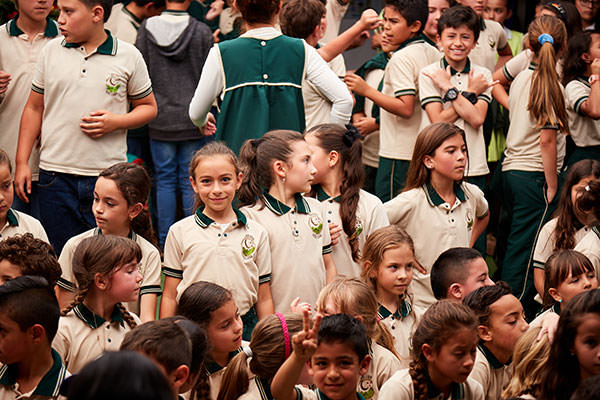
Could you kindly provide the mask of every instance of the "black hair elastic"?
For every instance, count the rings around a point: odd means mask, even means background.
[[[257,149],[261,142],[262,142],[262,138],[260,139],[252,139],[250,143],[254,149]]]
[[[346,132],[344,133],[343,142],[346,146],[351,147],[356,139],[363,139],[363,137],[355,126],[351,124],[347,124],[345,126],[346,128]]]

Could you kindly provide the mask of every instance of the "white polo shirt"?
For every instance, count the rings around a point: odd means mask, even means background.
[[[576,246],[575,249],[588,257],[592,263],[596,272],[596,276],[600,278],[600,226],[596,225],[579,242]]]
[[[19,211],[10,208],[7,213],[7,219],[5,225],[0,228],[0,240],[8,238],[17,235],[21,235],[26,233],[30,233],[35,237],[49,243],[47,235],[41,223],[37,219]]]
[[[500,363],[494,355],[483,345],[479,343],[477,350],[475,364],[469,377],[480,383],[484,391],[486,400],[496,400],[501,398],[504,388],[509,381],[511,376],[508,365]]]
[[[392,313],[382,305],[379,306],[378,313],[378,320],[385,324],[388,328],[394,340],[394,344],[395,350],[399,357],[402,368],[408,368],[411,360],[411,351],[412,347],[411,343],[413,334],[422,315],[422,313],[414,309],[409,300],[403,298],[396,312]]]
[[[105,28],[109,30],[112,34],[115,37],[131,44],[135,44],[138,30],[142,21],[127,9],[124,3],[118,3],[113,5],[109,19],[105,24]]]
[[[350,0],[345,5],[338,0],[326,0],[326,31],[322,39],[323,43],[327,43],[332,40],[336,38],[339,34],[341,23],[350,5]]]
[[[470,52],[469,57],[474,64],[484,67],[490,71],[490,73],[494,72],[498,53],[498,50],[504,49],[508,44],[506,33],[502,25],[495,21],[487,19],[480,18],[480,32],[478,41],[475,48]]]
[[[540,231],[536,240],[536,244],[533,257],[533,264],[534,268],[545,269],[545,264],[547,260],[554,251],[555,243],[555,231],[558,218],[553,218],[545,224]],[[588,226],[583,226],[575,232],[574,237],[575,245],[592,229]]]
[[[600,120],[595,120],[583,114],[580,108],[581,104],[588,99],[591,92],[591,87],[588,81],[585,77],[581,77],[568,83],[565,89],[566,97],[566,102],[569,119],[569,124],[570,134],[577,147],[600,146]]]
[[[106,110],[118,114],[126,114],[129,110],[129,100],[145,98],[153,91],[146,66],[141,54],[134,46],[109,35],[105,42],[90,54],[86,54],[84,47],[74,43],[67,43],[63,38],[57,38],[49,42],[42,50],[37,63],[31,89],[44,95],[44,109],[41,133],[40,168],[48,171],[86,176],[96,176],[104,169],[113,164],[126,161],[126,129],[119,129],[98,139],[92,139],[82,132],[80,128],[81,118],[97,110]]]
[[[487,162],[485,141],[483,133],[483,125],[476,129],[460,117],[453,123],[465,131],[466,143],[468,151],[468,162],[465,176],[470,177],[485,175],[489,173]],[[443,93],[435,84],[431,78],[425,76],[425,73],[432,73],[438,70],[445,70],[448,65],[444,57],[442,59],[424,68],[419,76],[420,94],[420,102],[423,109],[428,104],[434,102],[442,103],[444,109],[452,108],[452,102],[443,103]],[[492,79],[491,72],[487,69],[471,62],[468,58],[464,71],[458,71],[451,69],[450,83],[461,92],[467,90],[469,85],[469,72],[472,70],[474,74],[482,74],[489,83]],[[489,103],[491,100],[491,88],[489,88],[478,96],[478,101],[481,100]],[[431,124],[430,120],[426,112],[423,112],[423,117],[420,130]]]
[[[45,31],[36,35],[31,42],[29,37],[16,25],[16,17],[0,27],[0,70],[10,73],[11,79],[7,91],[0,98],[0,126],[2,130],[0,137],[0,148],[7,152],[11,160],[13,172],[15,168],[15,162],[21,116],[31,90],[31,83],[35,66],[42,48],[51,40],[58,35],[58,28],[55,21],[48,19]],[[29,161],[33,181],[38,179],[39,151],[39,141],[35,141]]]

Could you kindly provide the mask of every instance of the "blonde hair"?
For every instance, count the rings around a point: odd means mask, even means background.
[[[536,340],[542,327],[534,327],[529,329],[520,337],[515,346],[512,360],[513,372],[512,376],[503,394],[503,398],[516,397],[527,394],[536,396],[540,384],[542,380],[542,372],[544,364],[547,362],[551,346],[547,335],[544,335],[540,341]]]
[[[343,277],[338,277],[322,289],[317,300],[317,311],[324,312],[328,300],[334,303],[341,313],[360,317],[366,329],[367,336],[372,340],[389,350],[397,357],[399,357],[395,350],[392,335],[384,324],[378,320],[377,314],[379,305],[373,291],[366,283],[357,278]]]

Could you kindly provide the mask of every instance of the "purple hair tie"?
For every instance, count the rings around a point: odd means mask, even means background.
[[[291,352],[291,345],[289,332],[288,328],[287,323],[283,315],[279,312],[275,313],[275,315],[279,318],[282,328],[284,336],[285,356],[286,359],[290,356]]]

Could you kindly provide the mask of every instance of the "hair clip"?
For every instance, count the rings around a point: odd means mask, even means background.
[[[258,149],[257,148],[262,141],[261,139],[251,139],[251,141],[250,143],[254,149]]]
[[[552,36],[546,33],[542,33],[542,34],[538,36],[538,42],[543,46],[544,44],[548,42],[553,45],[554,44],[554,40]]]
[[[591,190],[590,186],[589,185],[589,184],[585,186],[585,191],[590,192]]]
[[[563,5],[557,2],[549,2],[545,4],[545,7],[550,8],[557,12],[560,15],[558,16],[566,25],[567,19],[567,14],[566,10],[563,6]]]
[[[249,346],[247,347],[243,347],[242,349],[244,353],[245,353],[247,357],[252,357],[253,355],[253,353],[250,347]]]
[[[291,345],[290,337],[288,328],[287,323],[284,317],[281,313],[278,312],[274,314],[279,318],[282,328],[284,336],[284,340],[285,358],[287,359],[291,353],[292,350]]]
[[[351,147],[356,139],[363,139],[363,137],[355,126],[351,124],[345,124],[346,130],[345,134],[344,132],[343,142],[346,146]]]

